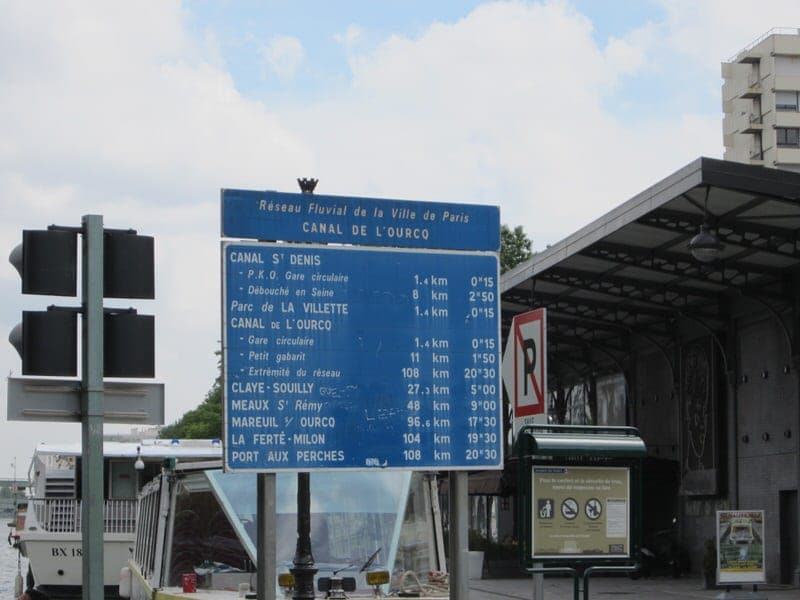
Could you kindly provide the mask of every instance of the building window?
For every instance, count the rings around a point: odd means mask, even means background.
[[[793,128],[780,127],[776,128],[777,144],[778,147],[800,147],[800,128]]]
[[[800,92],[796,91],[776,91],[776,109],[779,111],[798,111],[800,104]]]

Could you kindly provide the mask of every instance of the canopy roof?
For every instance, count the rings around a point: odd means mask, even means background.
[[[591,369],[620,370],[620,362],[629,351],[632,336],[661,348],[673,340],[676,320],[686,319],[713,331],[727,325],[726,300],[732,295],[748,297],[774,311],[790,303],[784,276],[800,262],[800,174],[708,158],[699,158],[570,236],[505,274],[501,279],[503,330],[507,332],[512,316],[536,307],[548,308],[548,350],[550,375],[576,381]],[[718,261],[706,266],[693,258],[687,245],[705,222],[723,245]]]

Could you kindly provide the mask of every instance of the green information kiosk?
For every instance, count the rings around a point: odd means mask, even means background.
[[[521,565],[530,573],[566,573],[574,578],[574,598],[579,599],[582,579],[584,599],[589,597],[588,579],[594,572],[637,571],[641,544],[642,500],[642,460],[646,455],[646,447],[636,428],[556,425],[530,425],[520,430],[515,446],[518,463],[518,488],[521,492],[517,517]]]

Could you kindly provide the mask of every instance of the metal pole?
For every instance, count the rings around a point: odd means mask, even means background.
[[[533,578],[533,600],[544,600],[544,577],[543,573],[539,572],[534,572],[532,576]],[[534,569],[540,569],[544,568],[544,563],[537,562],[533,563]]]
[[[275,600],[276,596],[275,582],[276,578],[276,475],[272,473],[259,473],[257,477],[257,522],[258,526],[257,539],[257,580],[256,584],[257,600]]]
[[[103,510],[104,506],[103,437],[103,286],[103,218],[99,215],[83,216],[82,287],[82,479],[81,525],[82,535],[82,600],[104,600],[104,576],[103,569],[104,551]]]
[[[468,514],[467,510],[468,502],[468,471],[450,471],[448,475],[449,491],[449,565],[450,581],[449,596],[450,600],[467,600],[469,596],[468,577]]]
[[[314,559],[311,548],[310,529],[310,478],[309,473],[298,473],[297,478],[298,485],[297,498],[297,532],[298,536],[295,555],[293,562],[293,567],[290,571],[294,577],[295,584],[293,598],[295,600],[313,600],[315,596],[314,591],[314,575],[317,571],[314,565]]]

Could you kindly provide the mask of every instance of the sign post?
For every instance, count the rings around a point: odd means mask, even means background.
[[[496,207],[234,190],[222,190],[222,236],[280,242],[226,241],[222,242],[225,470],[267,472],[336,469],[398,469],[459,471],[503,468],[502,399],[500,387],[499,212]],[[458,473],[456,488],[466,490],[466,474]],[[466,579],[466,564],[458,573]],[[466,520],[461,538],[466,541]]]

